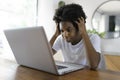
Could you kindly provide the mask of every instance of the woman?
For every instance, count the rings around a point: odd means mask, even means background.
[[[85,24],[86,22],[86,16],[83,10],[82,6],[81,6],[77,4],[67,4],[69,5],[65,5],[57,9],[53,19],[56,23],[57,26],[56,31],[52,38],[51,37],[50,43],[52,47],[54,55],[58,50],[61,50],[63,54],[64,60],[65,62],[69,62],[73,63],[80,64],[87,66],[89,66],[89,68],[94,70],[97,69],[101,68],[105,68],[105,64],[104,61],[102,53],[101,55],[100,41],[100,37],[98,35],[94,34],[89,34],[87,33]]]

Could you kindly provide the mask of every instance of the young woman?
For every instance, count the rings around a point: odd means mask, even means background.
[[[56,31],[52,38],[51,37],[50,43],[52,47],[54,55],[58,50],[61,50],[63,55],[64,59],[65,62],[69,62],[73,63],[80,64],[87,66],[91,69],[105,68],[105,64],[103,56],[101,53],[100,38],[98,35],[94,34],[89,34],[87,33],[85,24],[86,22],[86,16],[81,5],[75,4],[67,4],[69,5],[65,5],[57,9],[53,19],[56,23],[57,26]]]

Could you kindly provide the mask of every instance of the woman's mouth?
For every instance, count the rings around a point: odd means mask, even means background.
[[[64,39],[68,42],[71,42],[71,38],[66,38]]]

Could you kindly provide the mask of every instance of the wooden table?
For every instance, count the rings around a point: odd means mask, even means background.
[[[15,61],[11,61],[7,59],[4,59],[0,58],[0,80],[120,80],[120,72],[106,71],[108,70],[104,71],[99,71],[101,70],[97,71],[88,70],[86,69],[77,71],[67,74],[63,76],[58,76],[51,74],[38,70],[33,69],[22,66],[19,66]]]

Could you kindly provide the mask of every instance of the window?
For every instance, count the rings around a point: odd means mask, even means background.
[[[0,25],[2,29],[4,29],[16,27],[21,27],[32,26],[36,25],[36,0],[0,0]]]
[[[4,39],[3,37],[2,30],[12,28],[26,27],[30,27],[35,26],[37,21],[36,22],[37,18],[36,20],[37,12],[37,0],[0,0],[0,50],[2,49],[4,44],[3,43]]]

